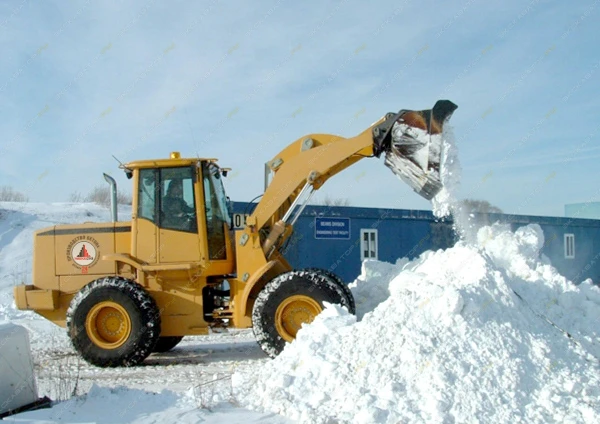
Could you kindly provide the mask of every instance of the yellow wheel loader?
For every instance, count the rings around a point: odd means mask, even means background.
[[[293,341],[302,324],[311,322],[323,309],[324,302],[339,304],[355,313],[352,294],[341,280],[329,271],[316,269],[294,270],[282,255],[280,248],[292,233],[294,224],[313,193],[334,175],[364,158],[385,156],[384,163],[423,197],[430,199],[442,188],[440,173],[443,125],[458,106],[447,100],[439,100],[431,110],[390,112],[354,138],[325,134],[311,134],[294,141],[266,164],[265,191],[243,229],[232,232],[229,201],[222,182],[228,170],[217,166],[216,159],[182,158],[176,151],[165,159],[134,161],[120,166],[133,182],[132,221],[118,222],[116,215],[116,184],[110,176],[104,175],[112,188],[113,222],[55,226],[37,231],[34,236],[33,284],[15,286],[14,295],[18,309],[32,310],[66,329],[74,347],[85,360],[100,367],[132,366],[141,363],[150,353],[171,350],[184,336],[206,334],[214,327],[252,328],[260,347],[272,358],[280,353],[288,342]]]

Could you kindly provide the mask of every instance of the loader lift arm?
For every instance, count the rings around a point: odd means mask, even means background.
[[[250,219],[259,230],[269,223],[273,224],[282,218],[307,182],[312,185],[313,190],[318,190],[328,179],[362,159],[366,157],[378,157],[384,152],[388,154],[392,151],[392,131],[395,123],[399,123],[408,128],[398,128],[404,135],[423,143],[433,143],[429,140],[424,140],[425,137],[440,137],[444,123],[457,107],[451,101],[441,100],[430,110],[420,111],[402,110],[397,113],[388,113],[357,136],[348,138],[327,134],[311,134],[295,141],[279,153],[268,165],[275,175]],[[433,172],[439,174],[439,149],[435,162],[436,169],[427,168],[425,162],[422,170],[424,173]],[[429,199],[437,193],[418,193]],[[410,184],[417,192],[421,188]],[[414,134],[421,129],[424,134]]]
[[[292,214],[302,197],[319,189],[328,179],[366,157],[378,157],[384,153],[386,157],[385,164],[423,197],[430,199],[441,189],[440,169],[443,124],[458,106],[447,100],[439,100],[432,109],[419,111],[407,110],[387,114],[355,137],[347,138],[329,134],[312,134],[299,138],[284,149],[267,164],[273,177],[256,208],[246,221],[246,228],[236,231],[236,257],[238,281],[232,289],[240,292],[235,307],[234,320],[239,321],[244,316],[249,317],[251,303],[247,300],[253,298],[268,281],[291,268],[279,250],[283,243],[292,233],[295,219]],[[296,217],[301,212],[301,208],[295,211]]]

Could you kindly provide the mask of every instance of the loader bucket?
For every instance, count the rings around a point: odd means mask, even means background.
[[[373,128],[374,152],[377,157],[385,153],[384,163],[389,168],[420,195],[430,201],[442,188],[440,169],[443,147],[443,126],[458,106],[447,100],[438,100],[432,109],[419,111],[403,110],[396,114],[390,113],[386,115],[386,120]]]

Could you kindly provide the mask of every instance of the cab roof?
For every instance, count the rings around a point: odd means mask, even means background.
[[[133,170],[133,169],[150,168],[163,168],[170,167],[191,166],[200,162],[216,162],[217,158],[181,158],[179,152],[171,152],[170,156],[169,158],[155,159],[132,161],[122,165],[123,168]]]

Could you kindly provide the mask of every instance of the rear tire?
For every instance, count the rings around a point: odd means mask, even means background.
[[[324,302],[343,305],[350,310],[350,302],[336,283],[326,276],[317,272],[305,270],[287,272],[275,278],[268,283],[259,294],[254,304],[252,316],[253,330],[258,343],[265,353],[271,357],[276,357],[284,348],[287,342],[293,341],[302,324],[309,323],[324,309]]]
[[[159,337],[161,324],[159,311],[153,298],[140,286],[135,282],[121,277],[107,277],[93,281],[81,289],[71,301],[67,314],[67,330],[74,348],[87,362],[100,367],[134,366],[142,362],[152,351]]]
[[[184,336],[166,336],[164,337],[159,337],[157,342],[152,351],[152,352],[157,353],[163,353],[169,351],[179,344],[182,340]]]

